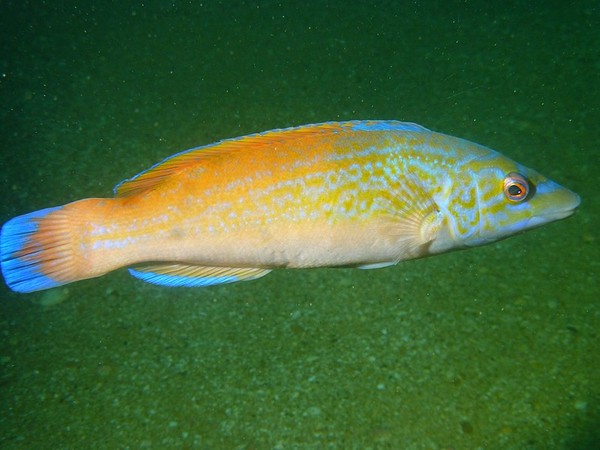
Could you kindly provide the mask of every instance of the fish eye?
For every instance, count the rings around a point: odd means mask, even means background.
[[[510,172],[504,180],[503,189],[505,195],[508,200],[512,202],[520,202],[526,199],[530,191],[529,184],[525,177],[520,174],[514,172]]]

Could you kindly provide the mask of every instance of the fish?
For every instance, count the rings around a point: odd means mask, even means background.
[[[390,120],[358,120],[341,122],[328,122],[268,131],[230,139],[180,152],[115,186],[113,198],[90,198],[21,215],[6,221],[0,232],[0,258],[2,275],[9,288],[22,294],[101,276],[124,266],[138,279],[161,286],[201,287],[260,278],[274,269],[333,267],[372,269],[394,265],[398,262],[483,245],[572,215],[581,201],[578,195],[534,171],[482,145],[429,130],[417,124]]]

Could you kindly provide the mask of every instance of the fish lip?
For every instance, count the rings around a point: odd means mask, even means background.
[[[580,204],[581,200],[580,196],[573,192],[568,191],[571,197],[567,203],[563,208],[554,210],[544,213],[537,215],[537,219],[543,219],[545,223],[563,219],[573,215]]]
[[[574,214],[576,207],[575,208],[567,209],[559,211],[554,211],[550,213],[542,214],[541,214],[536,217],[541,218],[548,222],[564,219]]]

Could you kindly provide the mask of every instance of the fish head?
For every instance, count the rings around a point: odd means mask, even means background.
[[[581,201],[577,194],[536,172],[494,152],[491,158],[489,154],[484,158],[476,158],[462,168],[457,177],[459,183],[453,183],[452,190],[447,206],[454,225],[453,233],[455,242],[459,241],[464,246],[469,247],[483,245],[572,215]]]

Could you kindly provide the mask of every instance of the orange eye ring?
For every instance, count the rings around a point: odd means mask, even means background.
[[[529,184],[525,177],[518,173],[510,172],[504,180],[503,189],[505,195],[508,200],[515,203],[520,202],[526,199],[529,193],[530,189]]]

